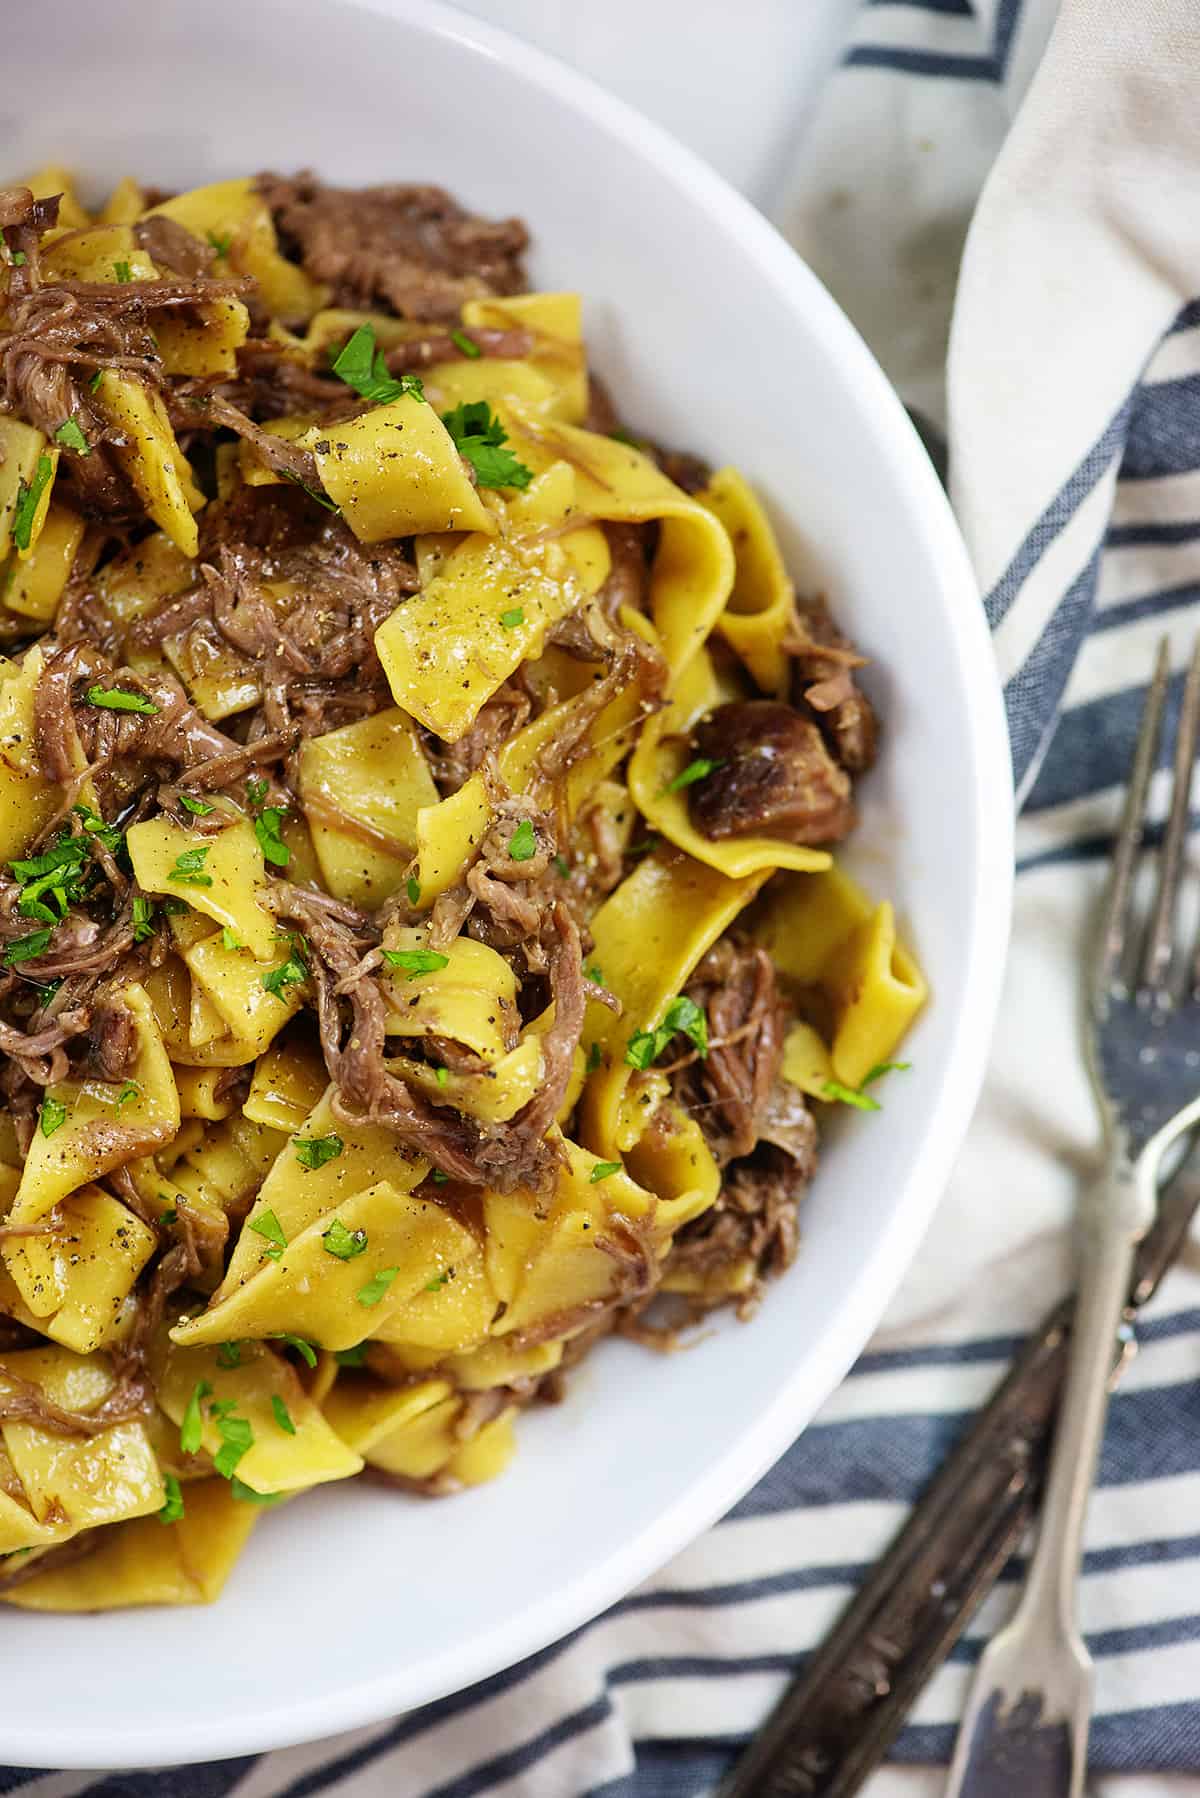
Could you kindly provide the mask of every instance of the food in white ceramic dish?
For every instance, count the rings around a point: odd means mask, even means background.
[[[336,190],[311,177],[234,179],[167,196],[124,180],[91,217],[58,169],[0,192],[0,597],[2,1073],[0,1275],[0,1598],[53,1611],[214,1598],[263,1509],[315,1486],[363,1474],[419,1494],[453,1494],[504,1469],[521,1411],[562,1394],[571,1367],[614,1332],[658,1346],[719,1305],[748,1316],[797,1251],[797,1208],[816,1167],[817,1113],[833,1104],[866,1113],[926,990],[892,916],[832,861],[856,821],[854,786],[876,760],[877,719],[857,680],[863,662],[817,593],[796,595],[766,513],[742,475],[638,438],[587,359],[578,295],[528,291],[523,224],[475,217],[435,187]]]

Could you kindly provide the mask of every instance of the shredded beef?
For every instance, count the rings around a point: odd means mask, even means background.
[[[685,992],[707,1015],[707,1054],[691,1053],[674,1077],[675,1094],[685,1109],[696,1114],[711,1149],[721,1165],[750,1153],[762,1134],[762,1121],[782,1057],[787,1008],[777,991],[774,966],[765,949],[723,937],[700,961]]]
[[[693,741],[698,757],[712,764],[710,770],[687,789],[692,822],[703,835],[714,840],[756,834],[785,838],[805,845],[841,841],[855,825],[850,779],[829,754],[817,725],[783,702],[763,699],[731,702],[718,708],[696,728]]]
[[[873,766],[877,755],[878,727],[873,707],[854,679],[855,671],[865,665],[865,659],[856,652],[834,623],[822,598],[798,604],[795,624],[785,644],[794,659],[794,678],[799,696],[811,707],[837,761],[850,775],[865,772]]]
[[[309,173],[290,178],[267,173],[258,179],[284,246],[297,255],[308,275],[333,287],[333,304],[354,307],[385,305],[402,317],[457,325],[464,299],[523,292],[525,280],[521,259],[529,238],[520,220],[487,221],[464,210],[440,187],[416,184],[342,190],[324,185]]]

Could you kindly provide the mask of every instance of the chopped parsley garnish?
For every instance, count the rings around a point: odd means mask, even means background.
[[[290,1435],[296,1435],[296,1427],[284,1401],[278,1394],[271,1394],[271,1406],[277,1425],[281,1430]]]
[[[122,1086],[116,1098],[115,1103],[118,1109],[138,1098],[141,1094],[141,1086],[136,1082],[128,1079]]]
[[[882,1108],[879,1102],[864,1089],[891,1071],[906,1071],[912,1064],[905,1062],[885,1062],[872,1067],[863,1079],[859,1088],[852,1088],[832,1078],[824,1082],[821,1096],[831,1102],[844,1103],[862,1111],[878,1111]]]
[[[191,911],[191,907],[183,899],[173,896],[166,896],[161,901],[161,909],[164,914],[171,916],[181,916],[188,915]]]
[[[594,964],[585,970],[585,978],[594,984],[601,986],[605,985],[604,977],[602,970],[598,964]]]
[[[372,1308],[380,1303],[398,1274],[399,1268],[395,1266],[379,1270],[356,1294],[357,1303],[367,1308]]]
[[[112,853],[124,853],[125,843],[122,832],[115,826],[106,824],[103,818],[86,806],[77,803],[72,809],[75,814],[81,818],[84,833],[93,837]]]
[[[246,783],[246,795],[251,806],[256,808],[261,806],[266,797],[269,787],[268,781],[264,777],[255,776],[249,778]]]
[[[144,941],[153,935],[155,927],[154,922],[154,906],[148,898],[138,895],[132,901],[133,941]]]
[[[415,907],[419,903],[421,892],[420,884],[415,876],[409,876],[406,882],[406,893],[410,905]]]
[[[453,1270],[449,1269],[443,1272],[426,1284],[424,1291],[432,1293],[441,1290],[453,1276]]]
[[[18,267],[26,265],[27,261],[27,256],[24,251],[16,250],[11,253],[11,262],[14,267]]]
[[[679,996],[671,1000],[664,1015],[663,1022],[652,1031],[639,1031],[628,1041],[624,1060],[635,1069],[646,1070],[661,1056],[676,1033],[685,1034],[702,1059],[707,1055],[708,1043],[706,1013],[687,996]]]
[[[303,492],[326,510],[336,515],[340,515],[340,507],[322,491],[311,486],[292,470],[283,470],[284,477],[300,487]]]
[[[865,1111],[877,1111],[881,1109],[879,1102],[859,1089],[852,1088],[834,1079],[828,1079],[823,1083],[821,1096],[831,1102],[840,1102]]]
[[[241,1343],[237,1341],[225,1341],[218,1346],[216,1359],[218,1366],[228,1369],[240,1367],[241,1363]]]
[[[236,1401],[227,1400],[209,1405],[210,1413],[216,1422],[222,1445],[213,1459],[216,1471],[225,1479],[232,1479],[238,1465],[255,1440],[250,1420],[233,1414]]]
[[[173,868],[168,872],[168,879],[179,884],[201,887],[212,887],[213,878],[202,870],[210,849],[206,846],[194,848],[180,853],[176,858]]]
[[[702,758],[696,758],[662,788],[664,793],[673,793],[705,779],[718,768],[725,765],[723,760],[713,760]]]
[[[449,1076],[449,1070],[443,1065],[437,1065],[435,1069],[435,1076],[439,1087],[444,1087],[448,1084]]]
[[[10,869],[22,885],[17,907],[19,914],[53,925],[66,915],[69,904],[85,897],[83,885],[89,860],[86,840],[64,830],[53,844],[39,856],[10,862]]]
[[[266,990],[282,1001],[284,1000],[284,989],[289,986],[303,983],[308,977],[308,968],[295,949],[293,944],[294,952],[289,958],[272,969],[262,977],[262,984]]]
[[[334,1133],[320,1138],[293,1137],[297,1160],[304,1168],[316,1170],[342,1154],[344,1147],[343,1139]]]
[[[201,1410],[202,1401],[211,1395],[212,1387],[209,1381],[200,1380],[195,1385],[184,1412],[180,1427],[180,1448],[184,1454],[195,1455],[202,1445],[203,1421]]]
[[[172,1524],[182,1519],[185,1514],[185,1509],[180,1482],[175,1475],[166,1472],[164,1476],[165,1502],[156,1514],[161,1524]]]
[[[454,329],[450,334],[452,342],[462,355],[470,359],[479,359],[483,353],[479,345],[464,331],[460,329]]]
[[[359,1368],[366,1364],[368,1352],[368,1343],[364,1341],[347,1349],[334,1352],[334,1359],[340,1367]]]
[[[524,623],[524,610],[520,607],[516,607],[503,612],[500,616],[500,623],[506,629],[512,629]]]
[[[895,1061],[877,1064],[868,1071],[861,1084],[864,1089],[888,1073],[894,1071],[908,1071],[911,1067],[911,1063]]]
[[[596,1183],[622,1171],[622,1164],[618,1162],[598,1162],[593,1165],[589,1178],[590,1183]]]
[[[298,1353],[310,1369],[315,1368],[317,1364],[317,1354],[314,1345],[304,1338],[293,1333],[280,1331],[270,1333],[272,1338],[282,1341]]]
[[[291,851],[283,841],[280,832],[281,823],[287,815],[287,807],[265,807],[254,820],[255,835],[266,861],[277,866],[286,867],[290,861]]]
[[[277,1503],[283,1497],[283,1493],[259,1493],[235,1475],[230,1478],[230,1487],[233,1498],[238,1501],[266,1506]]]
[[[553,858],[553,866],[560,876],[565,879],[569,877],[570,873],[570,868],[566,858],[562,853],[557,853]]]
[[[46,928],[34,932],[9,944],[4,950],[3,961],[7,967],[23,961],[38,957],[43,954],[49,945],[52,934],[52,928]]]
[[[394,950],[384,949],[380,952],[388,966],[403,972],[411,979],[420,975],[437,971],[449,965],[449,956],[430,950]]]
[[[210,230],[206,232],[206,240],[219,258],[227,258],[232,244],[232,233],[220,234]]]
[[[589,1047],[586,1060],[585,1071],[590,1074],[598,1070],[603,1065],[603,1054],[599,1042],[593,1042]]]
[[[529,819],[524,819],[518,825],[507,846],[509,857],[514,861],[520,862],[531,859],[536,852],[536,838],[532,823]]]
[[[408,375],[393,377],[388,370],[383,352],[376,348],[374,328],[364,324],[356,330],[332,363],[333,373],[364,398],[376,405],[388,404],[407,394],[420,399],[424,397],[423,385],[416,377]]]
[[[90,445],[77,420],[69,417],[61,423],[54,433],[55,440],[65,447],[85,456],[90,453]]]
[[[366,1231],[360,1229],[350,1232],[340,1220],[335,1218],[321,1237],[326,1251],[339,1260],[348,1261],[365,1252],[368,1245],[368,1237]]]
[[[530,483],[534,474],[505,446],[508,441],[507,433],[485,400],[462,403],[441,417],[460,454],[473,466],[480,487],[525,489]]]
[[[18,482],[18,496],[11,527],[12,542],[18,550],[28,550],[31,544],[33,524],[43,492],[53,476],[54,464],[50,456],[44,453],[39,455],[32,481],[26,485],[23,479]]]
[[[117,688],[106,689],[93,685],[86,693],[87,702],[94,707],[126,713],[135,713],[149,716],[158,714],[160,708],[152,700],[140,694]]]
[[[66,1105],[47,1094],[40,1107],[40,1126],[43,1137],[49,1138],[65,1123],[68,1113]]]
[[[245,947],[234,931],[227,926],[223,926],[221,932],[222,946],[228,951],[239,951]]]
[[[265,1251],[267,1258],[277,1261],[281,1259],[283,1252],[287,1245],[287,1239],[282,1227],[273,1209],[268,1209],[248,1220],[248,1227],[263,1238],[271,1245]]]
[[[105,370],[102,368],[98,368],[88,383],[89,389],[93,393],[97,391],[101,383]]]
[[[167,1207],[160,1213],[158,1221],[160,1226],[167,1227],[174,1225],[177,1221],[177,1212],[176,1207],[172,1205]],[[160,1194],[160,1197],[165,1196]]]
[[[116,280],[118,284],[126,284],[132,281],[131,264],[126,260],[117,260],[113,265]]]
[[[196,798],[186,793],[180,792],[178,796],[180,805],[189,813],[199,816],[205,816],[211,814],[214,809],[213,805],[207,801]]]
[[[444,1184],[448,1183],[449,1177],[443,1170],[435,1168],[431,1174],[431,1179],[434,1184]]]

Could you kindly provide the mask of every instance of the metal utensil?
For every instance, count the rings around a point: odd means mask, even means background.
[[[1038,1540],[1015,1615],[990,1643],[981,1662],[958,1738],[947,1798],[995,1798],[1020,1791],[1022,1798],[1081,1798],[1095,1673],[1077,1623],[1077,1591],[1085,1516],[1104,1424],[1113,1348],[1121,1323],[1138,1243],[1153,1221],[1164,1158],[1200,1115],[1200,998],[1194,961],[1182,969],[1176,926],[1200,704],[1200,644],[1189,669],[1176,744],[1170,813],[1160,856],[1157,892],[1140,947],[1135,917],[1134,877],[1150,781],[1156,762],[1168,668],[1164,642],[1146,702],[1112,869],[1095,971],[1089,982],[1085,1047],[1105,1137],[1108,1168],[1083,1207],[1079,1297]]]
[[[990,1400],[944,1462],[896,1537],[759,1733],[722,1783],[717,1798],[853,1798],[885,1756],[922,1688],[947,1656],[1029,1528],[1039,1498],[1073,1329],[1074,1301],[1068,1299],[1052,1308]],[[1156,1221],[1137,1249],[1124,1314],[1128,1315],[1152,1297],[1185,1243],[1200,1202],[1200,1182],[1194,1154],[1172,1178],[1160,1202]],[[1111,1341],[1109,1363],[1114,1381],[1130,1358],[1132,1343]],[[1135,811],[1132,796],[1126,817],[1139,817],[1146,781]],[[1161,716],[1161,665],[1153,715]]]

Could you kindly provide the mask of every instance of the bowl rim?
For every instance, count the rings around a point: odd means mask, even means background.
[[[704,1475],[616,1551],[482,1634],[471,1636],[433,1659],[389,1671],[320,1699],[277,1703],[222,1728],[222,1759],[334,1736],[460,1692],[540,1651],[589,1621],[662,1566],[728,1510],[787,1448],[850,1369],[911,1264],[940,1200],[981,1088],[1000,996],[1014,880],[1011,761],[998,677],[975,576],[948,500],[902,404],[860,335],[806,263],[766,218],[693,150],[594,81],[516,35],[437,0],[333,0],[333,4],[394,19],[483,55],[554,96],[667,171],[674,183],[703,205],[778,291],[798,305],[875,424],[907,510],[919,523],[942,589],[961,592],[964,603],[948,609],[947,628],[971,703],[974,810],[989,826],[977,832],[966,970],[937,1112],[916,1154],[887,1226],[876,1238],[817,1357],[790,1372],[767,1405],[720,1453]],[[211,1718],[186,1728],[140,1723],[136,1743],[123,1746],[121,1728],[73,1730],[65,1716],[57,1723],[51,1755],[58,1768],[101,1767],[119,1756],[124,1767],[177,1765],[212,1757]],[[11,1754],[22,1729],[0,1731],[0,1753]],[[27,1739],[37,1758],[51,1743],[33,1731]]]

